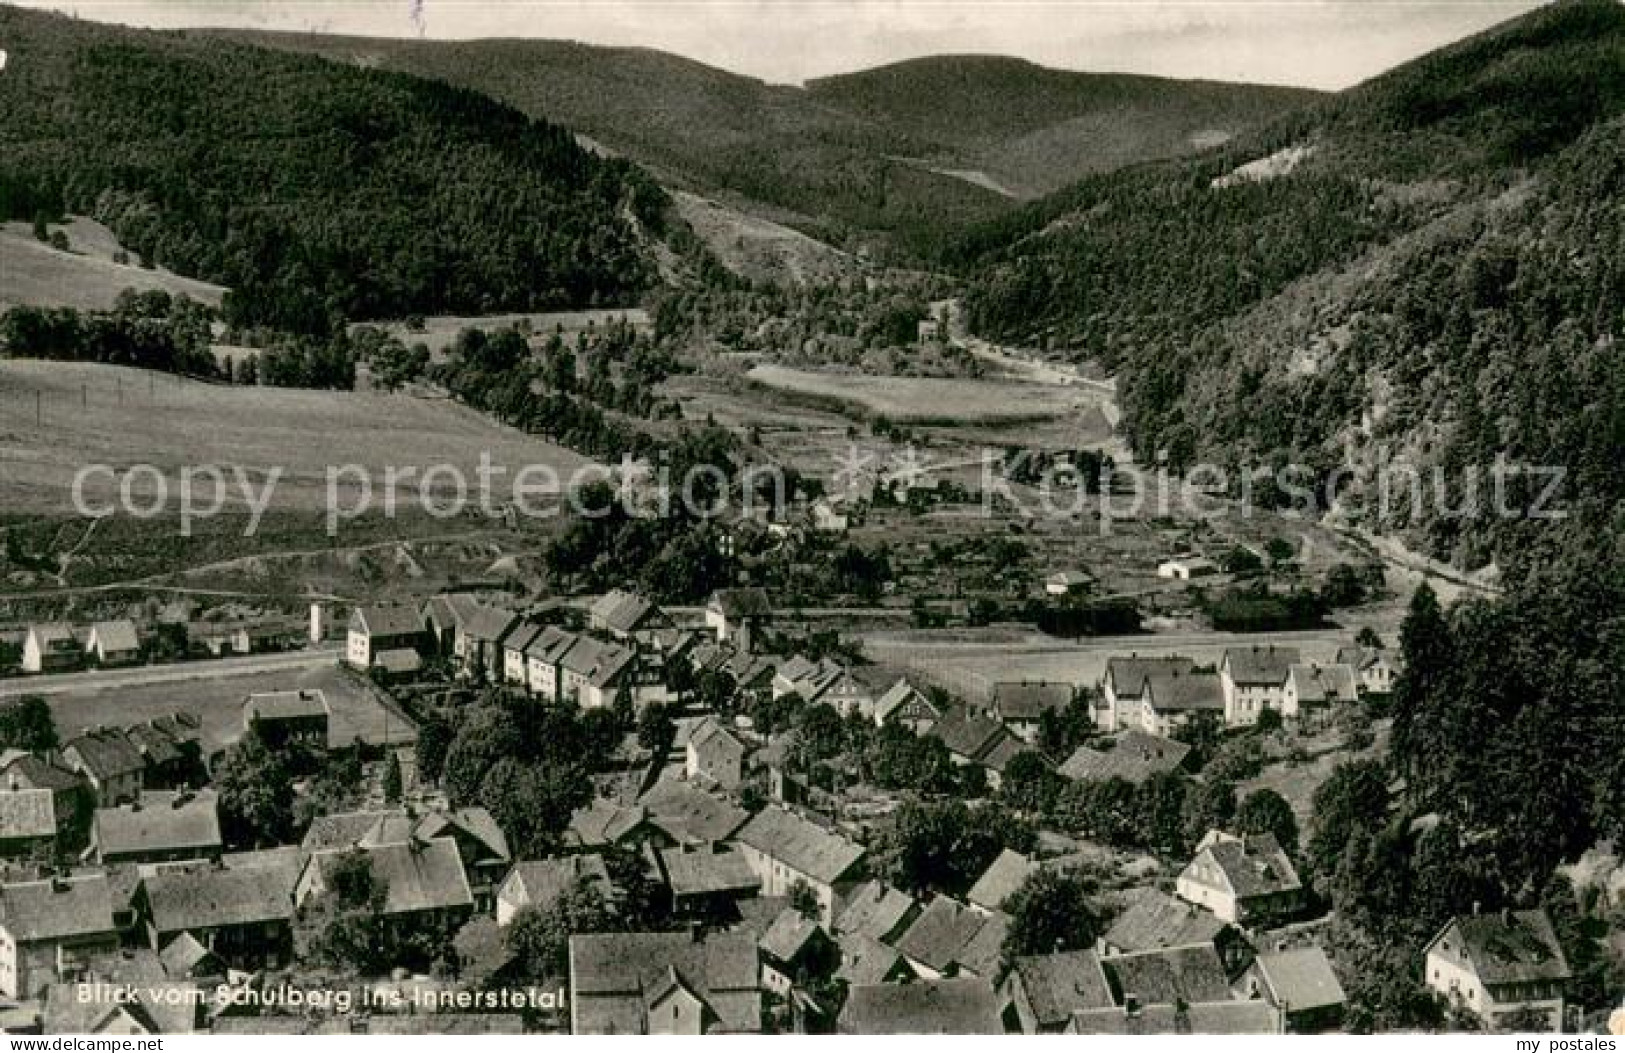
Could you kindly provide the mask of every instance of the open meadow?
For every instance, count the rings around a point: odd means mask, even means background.
[[[0,360],[0,504],[8,513],[73,511],[70,496],[75,475],[86,465],[109,465],[114,471],[87,479],[86,494],[102,503],[127,486],[143,505],[156,496],[157,485],[150,472],[127,473],[133,465],[152,465],[165,474],[172,508],[181,467],[217,466],[229,479],[226,509],[249,507],[232,474],[239,467],[257,492],[280,469],[269,507],[285,510],[324,510],[329,471],[353,465],[355,469],[335,476],[346,509],[363,499],[362,474],[372,477],[374,505],[382,506],[387,469],[397,470],[400,502],[417,504],[425,492],[448,504],[456,495],[453,474],[445,468],[423,488],[422,476],[430,466],[452,465],[468,480],[470,500],[477,496],[475,472],[483,454],[509,474],[494,477],[493,504],[505,504],[511,495],[512,472],[529,465],[547,465],[562,477],[590,462],[572,451],[504,426],[450,401],[388,395],[211,384],[142,370],[97,364]]]
[[[179,276],[161,268],[143,268],[136,262],[115,262],[121,247],[106,226],[76,216],[65,224],[52,224],[50,229],[68,237],[68,252],[37,241],[28,222],[0,222],[0,310],[18,305],[110,310],[120,292],[129,288],[144,291],[159,289],[216,306],[220,305],[224,287]]]
[[[1098,405],[1108,397],[1094,389],[989,379],[910,377],[890,377],[853,373],[827,373],[762,363],[749,371],[747,378],[776,391],[834,405],[848,405],[868,416],[883,416],[896,423],[972,425],[1005,422],[1024,422],[1054,419]]]
[[[254,692],[321,689],[331,708],[329,745],[347,748],[359,738],[368,746],[405,745],[416,741],[416,729],[412,721],[366,681],[332,663],[304,669],[286,669],[223,677],[205,661],[176,667],[177,679],[53,693],[45,696],[63,739],[93,726],[126,726],[181,711],[200,718],[204,748],[213,753],[234,741],[242,734],[242,702]],[[14,681],[7,685],[26,691],[26,681]]]

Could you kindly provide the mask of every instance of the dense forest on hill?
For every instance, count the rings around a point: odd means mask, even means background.
[[[1568,0],[1443,50],[1284,120],[1265,133],[1204,158],[1099,176],[965,237],[952,260],[974,277],[968,304],[974,329],[1013,342],[1043,343],[1100,360],[1119,374],[1126,436],[1143,457],[1165,450],[1176,466],[1200,459],[1235,465],[1306,463],[1325,473],[1340,465],[1356,469],[1345,497],[1359,499],[1373,472],[1400,459],[1451,471],[1451,501],[1459,499],[1462,472],[1495,456],[1566,470],[1565,499],[1610,505],[1625,496],[1625,481],[1613,464],[1625,442],[1625,392],[1617,340],[1625,305],[1619,206],[1625,185],[1625,7],[1600,0]],[[1526,523],[1473,523],[1400,501],[1368,526],[1401,531],[1435,553],[1475,568],[1523,547]],[[1245,161],[1287,158],[1269,179],[1223,179]]]
[[[866,249],[892,262],[912,262],[940,251],[961,226],[1003,214],[1019,200],[1048,192],[1088,172],[1195,152],[1201,145],[1249,130],[1317,96],[1309,90],[1051,70],[1017,60],[986,56],[942,56],[814,81],[805,87],[765,82],[650,49],[605,47],[551,40],[418,41],[232,31],[230,37],[267,47],[314,53],[342,62],[417,74],[481,92],[540,118],[559,122],[651,170],[667,184],[737,204],[845,249]]]
[[[328,330],[337,319],[623,303],[635,298],[656,276],[643,238],[663,231],[666,195],[632,165],[598,157],[579,147],[571,133],[472,92],[399,74],[368,71],[192,34],[137,32],[0,6],[0,30],[11,58],[0,86],[0,217],[30,219],[76,213],[96,217],[144,260],[231,287],[223,312],[231,323],[307,332]]]

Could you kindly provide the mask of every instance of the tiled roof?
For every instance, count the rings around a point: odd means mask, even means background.
[[[832,883],[846,876],[864,856],[864,849],[846,838],[828,831],[780,807],[770,805],[751,819],[737,835],[737,840],[819,881]]]
[[[112,897],[105,874],[96,873],[60,880],[44,880],[0,886],[0,925],[16,942],[23,943],[65,939],[114,932]]]
[[[221,868],[204,868],[199,870],[156,874],[142,879],[153,924],[158,932],[166,934],[289,920],[294,912],[284,879],[273,869],[230,870]]]
[[[578,846],[593,847],[615,844],[647,822],[648,814],[643,806],[623,806],[602,798],[597,798],[590,804],[573,812],[565,839]]]
[[[371,865],[375,879],[387,885],[384,914],[401,914],[470,906],[472,895],[455,842],[446,837],[428,841],[383,845],[362,849]],[[346,850],[334,850],[313,854],[311,864],[329,870]]]
[[[1058,774],[1075,781],[1102,781],[1121,779],[1133,783],[1141,783],[1155,774],[1176,770],[1190,752],[1190,747],[1176,741],[1131,729],[1116,734],[1109,749],[1097,749],[1090,746],[1080,746],[1058,770]]]
[[[792,963],[821,932],[819,924],[792,907],[785,907],[777,916],[759,942],[760,950],[782,963]]]
[[[600,625],[612,632],[630,633],[636,630],[647,616],[658,610],[652,602],[637,594],[617,589],[607,593],[594,603],[590,611],[590,618],[594,624]]]
[[[608,872],[602,857],[595,853],[516,862],[501,888],[505,895],[518,894],[523,905],[545,908],[557,900],[559,896],[583,882],[594,888],[606,899],[611,897],[612,889]]]
[[[1570,969],[1549,918],[1542,909],[1510,912],[1457,916],[1451,924],[1460,932],[1463,946],[1456,951],[1471,962],[1483,982],[1493,985],[1567,979]]]
[[[904,955],[940,973],[949,971],[956,963],[985,976],[991,963],[995,966],[1008,922],[1003,915],[986,915],[944,896],[938,896],[925,909],[919,917],[894,944]],[[988,959],[989,948],[992,954],[992,963]]]
[[[863,933],[878,939],[891,939],[918,905],[912,897],[875,879],[863,884],[846,897],[836,916],[835,926],[838,933]]]
[[[1046,955],[1018,957],[1012,961],[1012,972],[1020,981],[1036,1019],[1045,1027],[1064,1025],[1074,1011],[1112,1007],[1114,1001],[1106,976],[1094,951],[1080,950]]]
[[[1181,656],[1143,657],[1132,656],[1128,657],[1112,657],[1107,660],[1106,679],[1116,696],[1122,698],[1137,699],[1141,697],[1146,679],[1151,677],[1189,674],[1196,667],[1193,659]]]
[[[1230,997],[1227,973],[1216,949],[1210,942],[1178,948],[1169,948],[1110,957],[1101,960],[1119,1002],[1134,996],[1141,1004],[1167,1004],[1221,1001]]]
[[[1281,1031],[1277,1013],[1262,1001],[1221,1000],[1212,1002],[1178,1006],[1170,1004],[1143,1005],[1131,1012],[1120,1007],[1081,1011],[1074,1014],[1067,1030],[1073,1034],[1132,1035],[1190,1035],[1273,1034]]]
[[[381,810],[331,814],[318,816],[313,819],[301,843],[301,847],[307,852],[354,847],[383,820],[393,817],[406,818],[402,809]]]
[[[21,789],[17,790],[0,790],[0,841],[54,838],[56,834],[56,821],[53,792],[48,789]]]
[[[921,980],[906,984],[878,984],[853,986],[839,1016],[838,1028],[841,1033],[861,1035],[919,1034],[990,1035],[1003,1034],[998,998],[991,983],[985,979],[958,978],[934,980]]]
[[[675,848],[659,852],[659,860],[673,894],[678,896],[741,893],[760,888],[761,882],[741,853],[733,850],[714,851],[706,848],[691,850]]]
[[[1291,666],[1302,661],[1298,648],[1253,645],[1249,647],[1234,647],[1225,649],[1221,668],[1227,669],[1232,680],[1240,684],[1265,685],[1283,685]]]
[[[328,716],[331,712],[324,692],[318,689],[301,689],[250,694],[244,704],[245,716],[251,720],[286,720]]]
[[[1301,883],[1290,859],[1272,834],[1251,835],[1241,838],[1209,832],[1205,849],[1222,872],[1237,898],[1248,898],[1292,891],[1302,888]]]
[[[1105,935],[1105,943],[1124,952],[1134,952],[1213,942],[1228,925],[1211,912],[1148,887],[1115,920]]]
[[[145,762],[139,751],[120,729],[103,729],[85,732],[68,740],[63,747],[64,752],[72,751],[78,755],[87,771],[98,780],[106,780],[144,771]]]
[[[216,796],[213,791],[190,792],[146,791],[138,803],[96,810],[94,820],[94,842],[101,857],[181,850],[202,852],[218,851],[222,843]]]
[[[972,887],[966,897],[968,902],[991,912],[1001,910],[1006,900],[1020,888],[1028,878],[1042,869],[1039,863],[1010,849],[1003,849]]]
[[[418,838],[427,840],[443,836],[453,836],[460,831],[484,847],[487,852],[499,859],[508,860],[511,856],[508,840],[500,826],[486,808],[473,806],[448,811],[432,811],[423,816],[413,831]]]
[[[851,986],[882,983],[889,979],[903,957],[893,948],[866,932],[855,931],[839,936],[839,943],[842,954],[842,963],[835,976]]]
[[[1009,733],[1000,723],[982,715],[965,706],[955,706],[934,724],[929,734],[942,740],[950,752],[974,762],[980,762]]]
[[[1003,721],[1037,722],[1044,712],[1064,710],[1073,698],[1074,688],[1069,682],[999,682],[993,686],[993,707]]]
[[[1352,666],[1344,664],[1321,665],[1298,663],[1290,667],[1289,676],[1300,703],[1315,704],[1332,704],[1358,701],[1358,694],[1356,672]]]
[[[1319,946],[1308,946],[1285,951],[1261,953],[1256,959],[1255,966],[1271,995],[1271,1003],[1293,1013],[1343,1005],[1347,998],[1324,951]]]
[[[92,627],[92,631],[98,644],[104,652],[130,652],[139,650],[140,646],[139,638],[135,625],[127,619],[96,622]]]
[[[423,631],[423,620],[418,610],[402,605],[379,605],[357,608],[352,617],[352,622],[368,635],[378,637],[392,637],[412,635]]]
[[[167,976],[180,979],[201,975],[198,971],[205,964],[209,964],[211,975],[218,968],[220,975],[224,975],[224,964],[189,932],[183,932],[168,942],[158,954]]]
[[[744,745],[714,717],[707,715],[694,726],[690,733],[688,743],[701,752],[718,749],[743,756],[745,749]]]
[[[760,995],[757,945],[750,937],[736,934],[715,934],[701,938],[685,932],[572,935],[569,946],[572,1010],[578,1034],[637,1034],[647,1030],[647,1013],[652,996],[676,978],[708,1006],[724,1030],[752,1032],[760,1029]]]
[[[890,718],[892,714],[912,701],[917,701],[931,707],[929,699],[905,678],[899,678],[877,701],[875,707],[875,718],[882,722]]]
[[[1144,682],[1144,694],[1156,710],[1163,712],[1218,712],[1224,709],[1223,681],[1217,674],[1200,672],[1177,672],[1172,670],[1150,674]]]
[[[749,813],[707,792],[682,783],[667,782],[656,785],[641,801],[650,824],[660,829],[679,844],[700,844],[723,841],[736,833],[749,820]]]
[[[0,784],[10,787],[14,784],[19,788],[64,791],[78,787],[82,781],[80,775],[38,755],[16,751],[0,770]]]

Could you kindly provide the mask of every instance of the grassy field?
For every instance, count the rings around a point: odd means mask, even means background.
[[[200,717],[205,748],[214,751],[236,740],[242,733],[242,703],[250,693],[302,689],[323,690],[332,711],[328,741],[333,747],[350,746],[358,736],[368,745],[407,744],[416,741],[416,728],[406,716],[384,700],[372,686],[334,665],[306,670],[292,670],[223,677],[210,674],[208,663],[197,663],[198,676],[191,679],[47,696],[60,733],[64,739],[84,728],[100,725],[129,725],[179,711]]]
[[[545,463],[563,476],[589,462],[571,451],[498,424],[453,402],[398,396],[207,384],[123,367],[61,362],[0,361],[0,506],[10,513],[71,511],[70,487],[81,466],[106,463],[121,473],[117,481],[104,474],[90,479],[86,494],[104,502],[126,483],[143,504],[158,490],[149,473],[122,474],[134,464],[152,465],[167,474],[170,508],[176,503],[176,474],[182,466],[219,466],[231,481],[233,466],[242,468],[255,487],[262,487],[272,470],[281,469],[271,508],[315,511],[325,508],[328,471],[359,465],[372,476],[375,505],[383,503],[384,472],[392,466],[403,473],[395,489],[402,504],[419,504],[423,488],[403,471],[445,464],[457,467],[468,480],[470,500],[477,496],[475,470],[483,453],[511,474],[494,476],[493,504],[505,503],[511,495],[512,470]],[[337,476],[346,508],[355,507],[362,496],[358,473]],[[449,471],[431,481],[429,491],[449,505],[453,484]],[[246,508],[240,489],[233,483],[226,508]]]
[[[52,225],[51,230],[65,233],[70,244],[67,253],[35,240],[30,223],[19,222],[0,223],[0,310],[13,305],[62,306],[84,309],[110,309],[119,293],[128,288],[143,290],[161,289],[218,306],[225,290],[220,286],[175,275],[162,269],[144,269],[134,262],[120,264],[113,260],[120,247],[110,230],[90,220],[74,217],[68,224]]]
[[[856,408],[864,416],[884,416],[897,423],[979,424],[1052,420],[1099,405],[1105,396],[1091,390],[1008,381],[973,379],[896,377],[817,372],[764,363],[750,370],[748,379],[787,395]]]

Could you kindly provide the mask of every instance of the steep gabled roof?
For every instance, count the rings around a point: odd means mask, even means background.
[[[1289,668],[1289,679],[1301,704],[1335,704],[1358,701],[1357,675],[1353,667],[1346,664],[1319,665],[1315,664],[1296,663]]]
[[[985,975],[988,967],[987,950],[990,942],[995,964],[1008,922],[1002,915],[983,914],[945,896],[937,896],[894,945],[901,953],[939,973],[949,972],[956,964]]]
[[[122,729],[104,729],[87,731],[68,740],[63,746],[64,753],[71,751],[80,758],[86,770],[97,780],[106,780],[142,772],[147,765],[138,748],[132,743]]]
[[[991,912],[1001,910],[1006,900],[1011,896],[1034,874],[1042,869],[1042,865],[1026,856],[1007,848],[1002,850],[976,882],[967,895],[967,902]]]
[[[1243,899],[1299,890],[1302,886],[1293,864],[1273,834],[1249,835],[1241,839],[1212,830],[1205,839],[1197,855],[1207,853],[1220,870],[1235,896]]]
[[[112,897],[105,873],[93,873],[65,879],[25,882],[0,886],[0,925],[18,944],[114,933]]]
[[[957,978],[953,979],[921,980],[906,984],[877,984],[853,986],[839,1016],[838,1028],[841,1033],[859,1035],[921,1034],[1003,1035],[998,996],[987,979]]]
[[[702,938],[685,933],[620,933],[571,936],[569,947],[572,1011],[579,1034],[635,1033],[646,1032],[648,1006],[669,991],[674,981],[690,991],[715,1014],[723,1030],[752,1032],[760,1029],[760,994],[756,941],[743,934],[715,934]]]
[[[594,853],[516,862],[501,886],[505,895],[516,894],[524,905],[545,908],[575,886],[583,883],[595,889],[606,899],[612,898],[613,890],[603,857]]]
[[[1227,671],[1231,679],[1238,684],[1257,685],[1284,685],[1291,666],[1302,661],[1298,648],[1254,645],[1249,647],[1231,647],[1224,651],[1221,668]]]
[[[404,914],[471,906],[473,898],[455,842],[447,837],[434,840],[382,845],[360,849],[340,849],[312,854],[310,865],[320,867],[325,875],[348,851],[363,851],[371,865],[375,879],[388,885],[382,912],[386,914]]]
[[[352,615],[351,626],[371,637],[397,637],[421,633],[424,627],[421,613],[412,607],[401,605],[376,605],[357,608]]]
[[[1104,937],[1105,944],[1127,953],[1214,942],[1228,924],[1208,911],[1151,888],[1142,890],[1133,903],[1116,918]]]
[[[649,822],[680,844],[699,844],[724,841],[734,835],[749,819],[748,812],[701,789],[683,783],[667,782],[657,784],[641,801]]]
[[[599,598],[590,608],[590,618],[593,623],[615,633],[629,634],[641,628],[646,620],[659,615],[659,610],[653,602],[635,593],[616,589]]]
[[[897,711],[913,701],[931,708],[935,714],[936,708],[924,694],[916,689],[906,678],[899,678],[877,701],[875,707],[875,718],[883,723]]]
[[[1062,682],[997,682],[993,688],[993,707],[1003,721],[1035,722],[1046,712],[1063,710],[1070,704],[1075,690],[1072,684]]]
[[[218,851],[222,843],[216,795],[213,791],[186,793],[162,791],[145,791],[139,804],[97,809],[94,819],[94,842],[101,857],[184,850],[202,853]]]
[[[860,886],[844,899],[835,919],[835,930],[840,933],[864,933],[878,940],[892,939],[917,908],[917,902],[905,893],[874,879]]]
[[[1512,984],[1536,981],[1565,980],[1572,974],[1549,917],[1543,909],[1457,916],[1448,923],[1426,950],[1446,940],[1452,929],[1459,933],[1460,945],[1449,947],[1449,953],[1470,963],[1482,981],[1488,985]]]
[[[0,841],[54,838],[56,834],[56,820],[53,791],[47,789],[21,789],[17,790],[0,790]]]
[[[1011,734],[999,723],[963,705],[952,708],[934,724],[929,734],[942,740],[950,752],[978,764],[999,742]]]
[[[1216,949],[1210,942],[1178,948],[1168,948],[1104,958],[1102,964],[1119,1003],[1132,996],[1143,1004],[1169,1004],[1222,1001],[1230,997],[1227,973]]]
[[[90,630],[95,641],[103,651],[120,652],[138,651],[140,647],[139,637],[134,623],[127,619],[96,622]]]
[[[1107,977],[1094,951],[1080,950],[1039,956],[1016,957],[1012,963],[1012,973],[1019,979],[1035,1017],[1041,1025],[1048,1027],[1064,1025],[1073,1012],[1110,1007],[1114,1002]]]
[[[1188,755],[1191,748],[1181,743],[1135,729],[1130,729],[1116,734],[1108,749],[1099,749],[1089,746],[1081,746],[1058,768],[1058,774],[1075,781],[1104,781],[1119,779],[1138,784],[1156,774],[1176,770]]]
[[[819,881],[833,883],[847,876],[865,855],[862,847],[776,805],[770,805],[751,819],[737,834],[737,840]]]
[[[160,872],[142,880],[154,927],[163,934],[290,920],[294,910],[283,879],[276,871],[267,869],[228,870],[211,868],[173,872]]]
[[[1318,946],[1307,946],[1284,951],[1260,953],[1255,961],[1255,967],[1269,992],[1272,1004],[1294,1013],[1339,1006],[1345,1003],[1346,996],[1324,951]]]
[[[1141,697],[1146,680],[1154,676],[1188,675],[1195,667],[1194,659],[1180,656],[1141,657],[1109,657],[1106,668],[1106,681],[1118,698],[1137,699]]]

